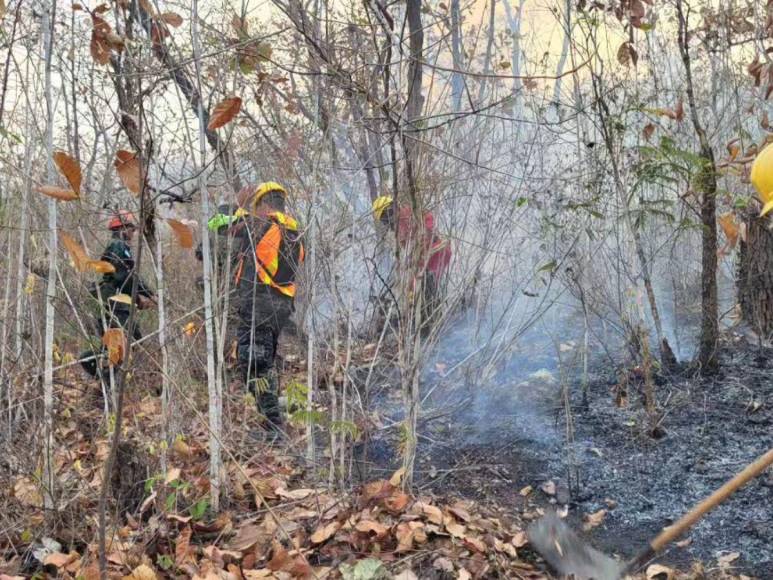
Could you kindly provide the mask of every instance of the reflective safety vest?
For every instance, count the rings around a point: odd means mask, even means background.
[[[282,294],[291,298],[295,298],[296,290],[295,279],[296,269],[304,260],[304,250],[302,242],[298,238],[298,225],[295,219],[281,212],[272,212],[266,216],[270,221],[268,228],[255,246],[255,263],[257,279],[264,284],[273,288]],[[241,256],[235,275],[235,282],[238,284],[242,276],[245,263],[245,256]]]

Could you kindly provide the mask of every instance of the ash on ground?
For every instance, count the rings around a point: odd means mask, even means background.
[[[634,389],[625,408],[617,407],[613,391],[619,373],[596,360],[590,383],[588,405],[583,406],[577,369],[556,371],[555,357],[546,350],[525,352],[513,364],[519,365],[519,373],[504,373],[510,380],[493,378],[485,388],[468,385],[454,389],[449,385],[436,386],[429,400],[418,464],[422,487],[439,494],[463,496],[516,510],[532,510],[534,498],[545,504],[567,505],[569,522],[580,530],[584,515],[607,509],[606,518],[586,535],[597,548],[624,558],[632,556],[659,532],[773,445],[773,349],[761,348],[730,332],[723,345],[721,373],[707,380],[688,374],[660,379],[656,389],[665,435],[658,440],[646,436],[644,409]],[[763,579],[773,577],[773,473],[769,470],[708,515],[686,536],[690,540],[670,547],[657,561],[683,567],[700,560],[707,568],[716,567],[718,558],[737,552],[741,555],[731,563],[735,571]],[[437,399],[458,401],[451,414],[433,413],[432,408],[442,409]],[[567,399],[570,403],[574,442],[567,442]],[[549,496],[539,488],[544,482],[554,481],[556,490]],[[527,486],[534,487],[527,500],[520,492]]]

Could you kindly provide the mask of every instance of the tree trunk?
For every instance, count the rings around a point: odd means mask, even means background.
[[[768,340],[773,334],[773,232],[769,229],[770,219],[753,216],[747,222],[747,233],[746,240],[741,242],[737,286],[738,297],[742,316],[762,338]]]
[[[212,293],[212,274],[209,232],[207,225],[210,215],[206,175],[206,122],[207,116],[200,97],[196,101],[199,124],[199,153],[200,171],[199,175],[200,213],[200,231],[202,242],[202,252],[207,360],[207,378],[209,398],[210,462],[210,495],[212,508],[216,513],[219,509],[221,478],[221,464],[220,451],[222,403],[220,381],[216,373],[215,360],[216,347]],[[194,0],[192,10],[192,35],[194,59],[196,70],[196,80],[201,81],[201,50],[198,23],[198,1]],[[201,94],[199,81],[197,95]]]
[[[53,456],[53,370],[54,320],[55,315],[54,302],[56,298],[56,278],[58,241],[57,230],[57,202],[53,199],[48,199],[49,257],[45,311],[44,370],[43,385],[44,409],[44,457],[43,486],[44,508],[53,509],[55,505],[54,499],[55,495]],[[46,145],[47,167],[47,183],[54,183],[55,175],[53,160],[53,131],[54,127],[52,89],[51,79],[53,38],[56,9],[56,1],[54,0],[43,11],[41,25],[43,29],[45,62],[45,97],[47,117]]]
[[[719,338],[717,273],[718,257],[716,206],[717,178],[715,158],[708,136],[699,116],[696,104],[689,47],[688,24],[684,13],[682,0],[677,0],[676,4],[678,21],[678,43],[686,78],[686,89],[693,127],[700,144],[700,154],[704,161],[704,165],[696,179],[696,188],[701,196],[700,210],[702,226],[702,278],[701,282],[702,316],[698,362],[703,373],[712,373],[718,365],[717,353]]]

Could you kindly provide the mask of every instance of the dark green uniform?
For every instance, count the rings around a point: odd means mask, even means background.
[[[126,332],[130,313],[130,305],[109,299],[120,294],[131,295],[134,278],[137,277],[137,295],[147,298],[151,298],[155,295],[135,272],[135,264],[130,246],[116,233],[101,256],[101,260],[110,263],[115,268],[115,272],[104,274],[97,286],[92,293],[97,305],[92,321],[91,330],[95,336],[94,343],[100,340],[106,328],[123,328]],[[97,361],[93,359],[82,363],[83,368],[93,376],[97,376]],[[101,353],[101,349],[97,347],[81,354],[81,359]],[[133,338],[138,341],[142,336],[139,325],[135,323]],[[99,300],[101,296],[101,309]]]

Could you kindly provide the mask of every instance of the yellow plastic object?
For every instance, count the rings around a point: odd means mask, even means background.
[[[276,191],[280,192],[286,196],[287,192],[281,184],[277,182],[269,181],[260,184],[255,191],[252,202],[253,209],[258,204],[262,197],[271,192]]]
[[[757,156],[752,165],[750,178],[764,205],[760,216],[765,215],[773,209],[773,144],[768,144]]]
[[[393,197],[386,195],[380,196],[375,199],[372,204],[372,209],[374,216],[377,221],[380,220],[383,213],[393,202]]]

